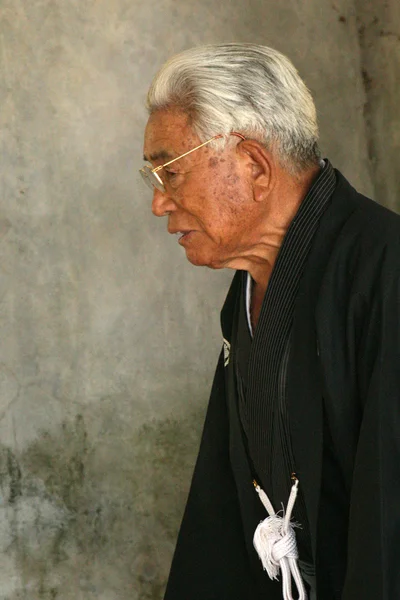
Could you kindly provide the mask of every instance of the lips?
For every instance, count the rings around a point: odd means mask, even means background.
[[[192,230],[171,230],[168,232],[175,235],[179,237],[179,241],[194,231]]]
[[[177,232],[176,236],[177,235],[179,239],[179,241],[186,237],[187,236],[191,233],[190,229],[189,231],[183,232]]]

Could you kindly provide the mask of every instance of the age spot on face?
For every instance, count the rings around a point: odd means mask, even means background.
[[[236,173],[232,173],[227,176],[227,182],[228,180],[229,184],[234,185],[238,183],[240,178],[239,177]]]
[[[217,157],[210,157],[208,163],[209,167],[212,168],[213,168],[217,167],[218,163],[219,162]]]

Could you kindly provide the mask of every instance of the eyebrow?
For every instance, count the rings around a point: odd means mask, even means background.
[[[145,155],[143,156],[143,160],[147,162],[154,162],[160,159],[163,160],[167,160],[171,159],[171,161],[174,157],[171,153],[166,150],[161,150],[152,154],[151,154],[149,158]]]

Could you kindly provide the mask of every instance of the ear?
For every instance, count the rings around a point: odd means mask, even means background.
[[[275,186],[277,173],[277,166],[273,154],[260,143],[254,140],[243,140],[237,147],[238,152],[242,153],[241,158],[245,162],[247,170],[250,171],[250,176],[253,189],[253,194],[255,202],[263,202],[270,194]]]

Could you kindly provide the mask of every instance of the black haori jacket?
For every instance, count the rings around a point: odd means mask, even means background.
[[[285,376],[286,400],[294,462],[306,508],[317,581],[317,600],[400,600],[400,217],[357,193],[337,170],[336,187],[315,231],[296,289],[291,325],[290,348]],[[229,384],[223,353],[221,353],[214,380],[197,462],[172,564],[165,600],[277,600],[282,598],[280,582],[269,580],[251,543],[257,523],[267,516],[252,485],[252,472],[242,440],[237,409],[229,400]],[[224,340],[231,341],[242,273],[236,273],[221,314],[222,331]],[[268,338],[257,341],[258,360],[268,362]],[[263,305],[253,345],[265,315]]]

